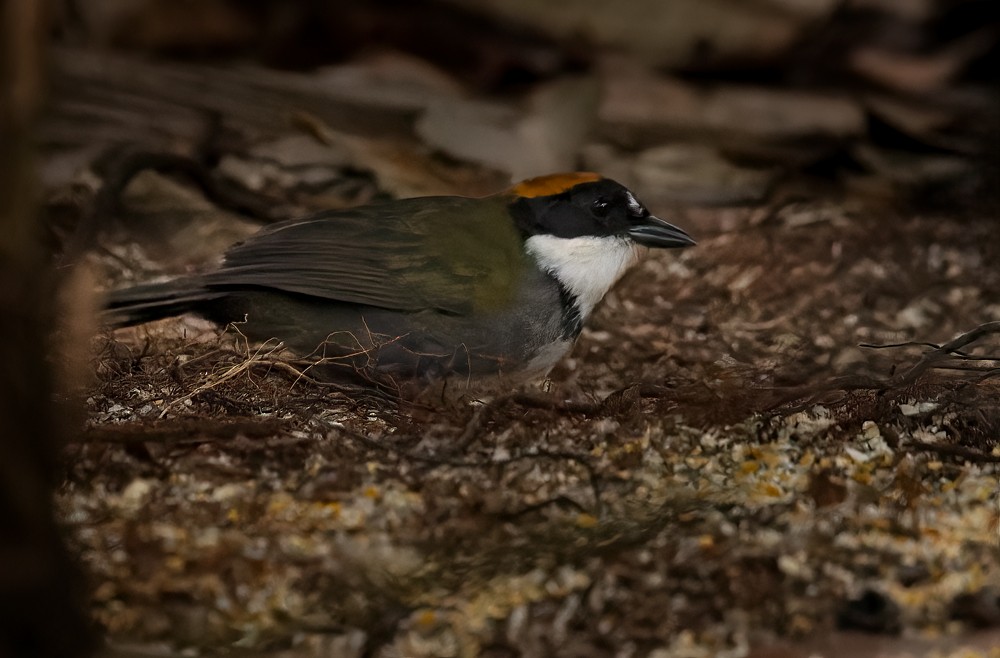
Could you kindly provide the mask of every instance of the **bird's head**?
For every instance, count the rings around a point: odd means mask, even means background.
[[[632,192],[621,184],[593,173],[582,172],[546,176],[523,181],[506,192],[511,198],[510,208],[516,224],[525,240],[525,248],[541,268],[551,274],[575,299],[584,318],[628,269],[637,262],[643,248],[678,248],[694,245],[695,241],[683,230],[651,214]]]

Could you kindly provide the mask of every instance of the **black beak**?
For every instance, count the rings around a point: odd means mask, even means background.
[[[636,243],[653,248],[678,248],[691,246],[697,243],[685,231],[667,222],[649,214],[627,230],[628,234]]]

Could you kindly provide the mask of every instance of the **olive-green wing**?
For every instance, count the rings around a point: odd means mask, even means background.
[[[474,310],[499,306],[514,298],[518,267],[525,263],[520,237],[506,213],[503,198],[471,199],[456,197],[437,197],[395,201],[351,210],[326,212],[303,219],[282,222],[267,228],[229,250],[220,269],[204,277],[208,288],[265,288],[337,301],[411,312],[431,309],[439,312],[464,315]]]

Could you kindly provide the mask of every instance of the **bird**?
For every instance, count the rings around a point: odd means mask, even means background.
[[[230,247],[216,270],[112,291],[106,296],[105,319],[115,329],[191,312],[224,326],[234,322],[251,341],[279,340],[293,353],[323,365],[323,379],[337,379],[339,374],[361,375],[369,383],[432,382],[451,378],[469,385],[491,379],[504,385],[544,378],[573,345],[601,299],[649,248],[684,248],[696,243],[684,230],[655,216],[623,184],[589,171],[536,176],[487,197],[433,196],[393,200],[276,222]]]

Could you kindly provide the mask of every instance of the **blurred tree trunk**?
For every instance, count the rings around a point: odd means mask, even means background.
[[[46,3],[39,0],[0,0],[0,373],[0,596],[0,657],[68,657],[84,655],[92,645],[92,633],[80,605],[81,578],[65,548],[52,512],[52,491],[55,485],[61,424],[54,407],[47,347],[53,312],[52,278],[45,264],[37,237],[37,199],[31,137],[43,87],[43,49],[48,37],[45,22]]]

